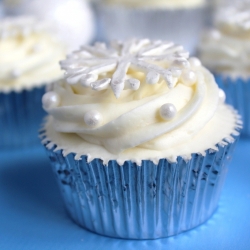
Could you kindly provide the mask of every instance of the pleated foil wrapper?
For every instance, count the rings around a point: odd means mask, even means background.
[[[193,54],[195,53],[196,47],[199,40],[199,35],[203,29],[207,19],[208,14],[206,7],[188,8],[181,8],[172,10],[165,8],[131,8],[120,5],[106,5],[101,3],[93,5],[99,20],[99,28],[102,35],[101,39],[109,41],[114,39],[123,40],[134,38],[148,38],[152,40],[163,40],[174,41],[175,43],[182,44],[186,50]]]
[[[208,149],[205,156],[198,154],[192,154],[191,159],[187,161],[179,156],[176,163],[171,163],[164,159],[160,159],[157,165],[148,160],[143,160],[141,166],[128,160],[121,166],[114,160],[109,161],[108,165],[104,165],[102,159],[95,159],[90,162],[87,161],[87,156],[82,156],[81,160],[76,160],[74,153],[64,156],[62,150],[55,151],[56,145],[50,149],[45,145],[69,215],[76,223],[86,229],[99,234],[112,237],[130,239],[155,239],[175,235],[198,226],[209,218],[217,208],[220,195],[227,171],[227,167],[236,143],[238,136],[234,136],[235,142],[218,144],[218,151]]]
[[[241,115],[243,123],[243,128],[241,132],[242,136],[245,137],[250,137],[250,78],[234,78],[227,76],[226,76],[219,74],[215,74],[215,79],[220,88],[223,89],[226,95],[226,102],[239,111],[237,112]]]
[[[42,108],[41,100],[43,95],[45,91],[45,86],[41,87],[33,88],[30,90],[24,90],[20,92],[13,91],[8,93],[0,93],[0,149],[4,149],[8,150],[13,148],[17,148],[24,147],[35,144],[39,145],[40,141],[38,136],[38,132],[40,128],[41,121],[45,115],[45,112]]]

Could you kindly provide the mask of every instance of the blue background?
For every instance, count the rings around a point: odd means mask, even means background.
[[[32,149],[25,149],[18,151],[6,152],[0,152],[0,249],[40,249],[44,250],[51,249],[82,249],[94,250],[101,249],[115,250],[135,249],[139,250],[148,249],[166,249],[170,250],[187,249],[214,249],[235,249],[239,250],[244,249],[250,249],[250,140],[241,140],[238,145],[232,162],[229,168],[229,171],[218,209],[211,219],[201,226],[177,236],[159,240],[137,241],[122,240],[103,237],[87,231],[74,224],[67,215],[65,210],[51,169],[45,151],[42,146],[33,147]]]

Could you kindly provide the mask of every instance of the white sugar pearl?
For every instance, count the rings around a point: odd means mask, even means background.
[[[170,103],[165,103],[167,104],[162,105],[160,109],[160,116],[165,120],[169,120],[173,119],[176,115],[177,111],[174,105]]]
[[[49,109],[58,107],[60,103],[60,96],[55,92],[51,91],[46,93],[45,93],[42,98],[42,101],[44,109],[48,110]]]
[[[191,67],[200,67],[202,65],[200,60],[199,59],[195,57],[191,57],[190,59],[189,57],[189,60]]]
[[[221,89],[219,89],[219,101],[222,103],[224,103],[226,99],[226,95],[224,91]]]
[[[194,71],[187,70],[183,70],[181,77],[181,81],[184,82],[182,83],[188,86],[192,86],[195,82],[196,84],[197,78],[197,77]]]
[[[84,122],[85,122],[87,126],[91,127],[95,127],[99,126],[102,122],[102,118],[103,120],[101,113],[95,110],[93,110],[86,112],[84,115]]]

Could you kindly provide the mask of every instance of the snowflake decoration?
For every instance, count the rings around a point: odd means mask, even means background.
[[[248,1],[244,1],[225,7],[221,8],[218,12],[216,16],[216,22],[218,26],[230,26],[236,33],[239,28],[240,30],[249,31],[250,29],[250,4],[249,0]]]
[[[127,88],[137,90],[141,84],[139,79],[131,78],[128,74],[128,70],[131,69],[145,73],[145,82],[148,84],[155,84],[162,80],[166,82],[169,88],[173,88],[178,81],[183,69],[189,66],[189,60],[188,62],[189,53],[184,50],[182,46],[176,45],[172,42],[152,41],[146,39],[142,40],[132,40],[122,43],[118,41],[112,41],[108,49],[104,43],[97,43],[93,46],[84,46],[78,51],[76,51],[69,55],[66,60],[61,61],[61,67],[65,72],[66,81],[70,84],[76,84],[80,82],[84,87],[90,87],[94,90],[100,91],[111,87],[112,90],[117,99],[119,98],[123,90]],[[106,77],[108,73],[112,76]],[[164,66],[158,66],[164,64]]]
[[[23,36],[27,36],[33,33],[34,33],[49,29],[47,23],[43,21],[44,22],[39,21],[32,17],[26,16],[21,16],[19,17],[15,17],[7,18],[3,19],[0,23],[0,39],[4,39],[12,37]]]

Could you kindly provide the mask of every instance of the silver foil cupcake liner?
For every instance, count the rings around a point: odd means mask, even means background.
[[[77,224],[91,231],[102,235],[119,238],[134,239],[153,239],[171,236],[193,228],[206,221],[213,213],[217,207],[221,191],[227,172],[227,167],[238,137],[234,135],[235,141],[226,145],[217,145],[219,151],[207,150],[205,156],[198,154],[193,154],[189,162],[178,156],[177,163],[171,163],[162,158],[157,165],[148,160],[143,160],[141,166],[128,160],[121,166],[114,160],[109,161],[108,165],[104,165],[101,159],[95,159],[90,162],[87,161],[87,156],[82,156],[82,160],[75,160],[75,154],[63,155],[62,150],[55,151],[56,145],[50,149],[46,148],[69,215]]]
[[[250,78],[245,79],[243,78],[231,78],[231,77],[218,74],[215,74],[215,79],[219,87],[223,89],[226,95],[226,102],[239,111],[237,112],[241,115],[243,123],[243,128],[241,132],[242,136],[249,137],[250,137]]]
[[[155,40],[169,40],[179,44],[182,44],[186,50],[193,54],[195,52],[196,46],[199,40],[199,35],[203,29],[207,18],[206,19],[207,14],[206,7],[188,8],[173,9],[161,8],[131,8],[120,5],[107,5],[98,3],[100,4],[94,4],[98,19],[99,17],[100,30],[104,40],[110,40],[117,39],[124,40],[134,38],[147,38]]]
[[[45,90],[45,86],[39,87],[28,90],[24,90],[20,92],[13,91],[8,93],[0,93],[0,149],[9,149],[26,146],[33,144],[39,145],[40,141],[38,135],[38,130],[39,132],[41,122],[46,112],[42,108],[41,100]]]

